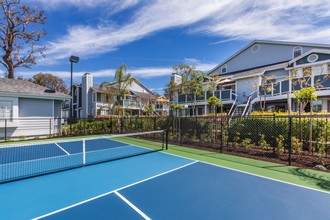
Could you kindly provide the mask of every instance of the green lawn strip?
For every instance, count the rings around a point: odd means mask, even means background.
[[[0,144],[0,148],[2,146],[13,145],[17,145],[32,144],[45,143],[49,142],[51,143],[59,141],[74,140],[79,139],[77,140],[81,140],[85,138],[87,139],[90,138],[105,137],[109,137],[112,135],[104,134],[100,134],[96,135],[80,136],[65,137],[41,139],[35,139],[20,141],[1,142]]]
[[[309,169],[306,169],[274,163],[246,158],[225,154],[221,154],[217,152],[212,152],[184,147],[175,145],[169,145],[169,150],[164,152],[168,153],[193,159],[217,165],[229,168],[274,179],[290,183],[308,187],[316,189],[330,192],[330,173],[323,172]],[[145,147],[152,147],[154,142],[130,138],[126,138],[125,142]]]

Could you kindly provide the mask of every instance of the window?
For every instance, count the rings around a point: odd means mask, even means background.
[[[257,44],[255,45],[251,48],[251,50],[253,53],[257,53],[260,49],[260,45]]]
[[[97,102],[101,102],[102,100],[102,96],[101,98],[102,94],[100,93],[96,93],[97,95]]]
[[[312,63],[310,62],[316,62],[318,59],[319,58],[317,54],[312,54],[307,57],[308,62]]]
[[[96,100],[96,93],[92,93],[92,102],[95,102]]]
[[[13,105],[12,101],[2,100],[0,100],[0,119],[12,119],[13,115]]]
[[[298,46],[294,48],[293,51],[293,58],[300,57],[298,56],[302,55],[302,47]]]
[[[226,73],[227,71],[227,65],[226,64],[222,66],[221,67],[221,73]]]
[[[322,109],[322,100],[316,100],[318,101],[314,101],[312,102],[313,106],[313,112],[320,112]]]

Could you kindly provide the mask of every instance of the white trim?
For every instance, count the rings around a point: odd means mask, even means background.
[[[316,62],[319,58],[318,54],[314,53],[310,54],[307,58],[307,61],[311,63],[312,63]],[[312,56],[314,56],[314,59],[312,59]]]
[[[312,47],[325,48],[329,48],[330,50],[330,45],[328,44],[320,44],[306,43],[294,42],[278,41],[260,40],[255,40],[253,41],[225,60],[216,66],[208,72],[208,74],[212,73],[217,69],[224,64],[229,62],[232,59],[241,53],[254,44],[258,43],[261,44],[270,44],[283,45],[302,46]]]
[[[114,194],[115,194],[127,204],[135,211],[139,214],[145,219],[147,220],[151,220],[151,218],[149,217],[143,212],[132,203],[123,196],[117,191],[115,191]]]
[[[299,50],[300,51],[300,55],[298,56],[297,57],[301,56],[303,53],[303,48],[301,46],[297,46],[293,48],[292,53],[292,59],[293,59],[297,58],[295,57],[295,52]]]
[[[259,44],[255,44],[255,45],[251,47],[251,51],[252,53],[256,53],[260,51],[261,46]],[[255,51],[254,48],[257,48]]]
[[[55,113],[54,107],[55,109],[55,101],[53,98],[52,102],[53,100],[52,105],[52,115],[53,119],[55,117],[54,113]]]
[[[25,93],[24,94],[20,93],[6,92],[0,91],[0,96],[14,97],[17,98],[25,98],[42,99],[47,99],[64,100],[69,100],[72,98],[69,96],[47,96],[37,95]]]
[[[58,147],[68,155],[70,155],[70,153],[68,152],[57,143],[54,144]],[[30,159],[30,161],[31,161],[31,160]]]
[[[220,68],[221,75],[222,74],[224,74],[228,72],[227,64],[223,64]],[[226,71],[224,73],[223,71],[224,67]]]
[[[244,79],[246,79],[255,77],[260,76],[264,74],[265,70],[261,71],[263,72],[256,73],[251,75],[245,76],[232,77],[233,80]]]
[[[308,51],[309,52],[304,53],[298,57],[297,57],[293,59],[288,62],[289,65],[296,62],[297,61],[312,53],[321,53],[330,54],[330,50],[318,49],[312,49]]]
[[[316,66],[326,64],[330,64],[330,59],[326,60],[323,60],[319,62],[311,63],[306,63],[298,65],[292,66],[294,67],[288,67],[284,69],[286,70],[290,70],[299,68],[308,67]]]

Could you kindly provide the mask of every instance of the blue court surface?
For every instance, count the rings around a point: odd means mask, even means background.
[[[330,193],[319,191],[265,178],[168,154],[164,152],[154,152],[149,154],[88,166],[8,183],[0,184],[0,219],[125,219],[300,219],[330,219]],[[69,153],[79,153],[73,146]]]

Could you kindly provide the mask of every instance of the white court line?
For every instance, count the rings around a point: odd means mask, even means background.
[[[97,199],[108,195],[113,193],[130,187],[155,178],[161,176],[175,171],[186,167],[194,164],[198,162],[199,161],[194,161],[192,162],[179,167],[173,169],[156,175],[131,184],[125,186],[111,191],[100,195],[83,201],[61,209],[55,211],[38,217],[32,219],[34,220],[38,220],[49,216],[66,210],[77,206],[83,204]]]
[[[138,213],[145,219],[147,220],[151,220],[151,218],[150,218],[138,208],[123,196],[118,192],[116,190],[114,193],[120,198],[127,204],[132,208]]]
[[[53,156],[41,158],[31,160],[27,160],[15,162],[13,162],[1,164],[0,165],[1,166],[16,164],[25,163],[36,161],[39,161],[53,159],[63,157],[69,156],[67,155],[60,155],[58,156]],[[137,146],[131,145],[125,145],[121,146],[112,148],[108,148],[97,150],[90,151],[86,151],[86,154],[97,152],[104,151],[109,151],[113,149],[122,148],[135,147]],[[79,153],[68,154],[71,156],[82,154],[82,152],[77,152]]]
[[[257,177],[261,178],[278,182],[302,188],[306,189],[323,193],[328,194],[330,194],[330,192],[321,190],[319,189],[312,188],[310,187],[297,184],[284,181],[277,179],[256,174],[247,172],[245,171],[235,169],[216,164],[213,164],[208,162],[196,160],[197,162],[206,164],[221,168],[237,172],[246,174]],[[185,159],[194,160],[194,159],[187,157],[176,155],[171,153],[167,153],[167,152],[162,151],[159,153],[162,153],[173,156]],[[221,160],[220,157],[219,159]]]
[[[70,153],[68,152],[59,145],[60,144],[55,143],[56,146],[58,147],[68,155],[70,155]]]

